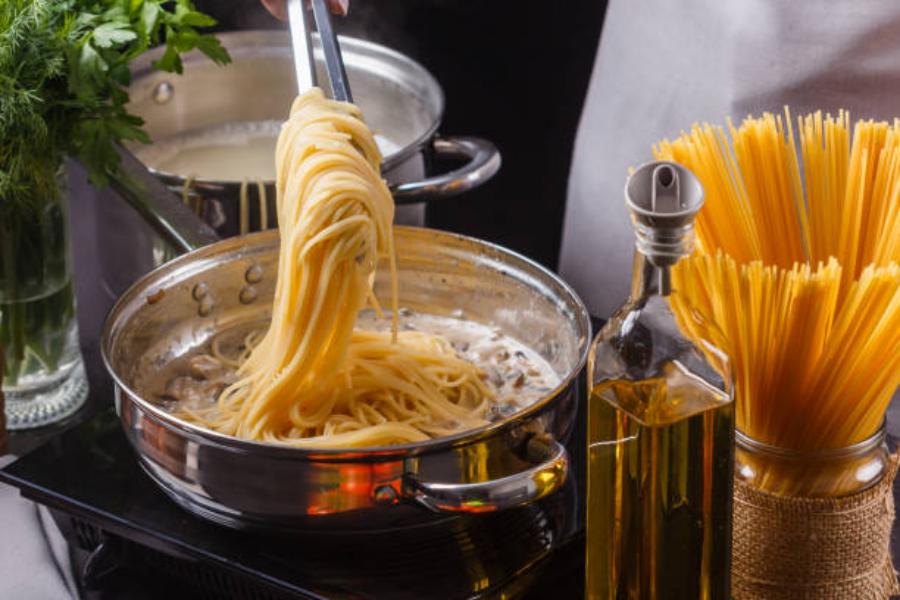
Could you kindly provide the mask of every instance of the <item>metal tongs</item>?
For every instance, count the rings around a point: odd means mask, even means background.
[[[314,50],[312,44],[312,27],[306,7],[307,0],[288,0],[287,9],[298,89],[299,93],[303,93],[318,85]],[[352,103],[352,97],[338,41],[331,20],[331,15],[325,0],[311,0],[312,10],[320,38],[332,99]]]

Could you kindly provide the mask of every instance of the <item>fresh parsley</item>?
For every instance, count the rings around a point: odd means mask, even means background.
[[[197,29],[214,25],[216,20],[196,10],[190,0],[1,0],[0,5],[0,217],[4,207],[31,207],[58,190],[57,172],[65,156],[75,157],[86,167],[93,183],[104,185],[119,166],[113,143],[125,140],[149,141],[141,119],[126,111],[130,79],[129,62],[153,46],[165,44],[164,54],[154,65],[161,70],[182,72],[181,54],[196,48],[221,65],[229,61],[229,56],[216,38]]]

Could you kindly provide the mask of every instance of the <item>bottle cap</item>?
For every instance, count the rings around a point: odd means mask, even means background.
[[[679,259],[691,252],[693,245],[693,229],[694,219],[704,200],[703,188],[696,176],[684,166],[668,161],[654,161],[641,166],[630,175],[625,185],[625,195],[637,237],[637,248],[658,266],[672,265]]]

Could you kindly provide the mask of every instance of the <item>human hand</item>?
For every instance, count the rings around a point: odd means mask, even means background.
[[[280,20],[287,20],[286,4],[286,0],[261,0],[262,3],[270,13]],[[344,16],[348,13],[350,0],[326,0],[329,7],[333,13]]]

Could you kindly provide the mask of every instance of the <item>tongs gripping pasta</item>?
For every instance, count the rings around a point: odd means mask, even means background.
[[[288,0],[288,12],[298,89],[301,94],[318,85],[311,31],[313,27],[303,0]],[[339,101],[352,102],[352,97],[337,37],[331,22],[331,16],[325,0],[311,0],[313,14],[320,38],[332,98]]]

